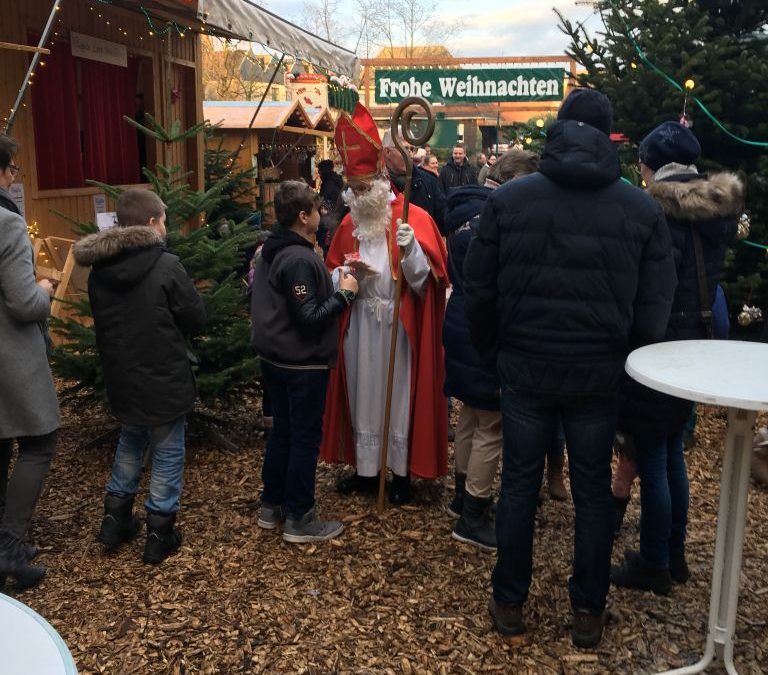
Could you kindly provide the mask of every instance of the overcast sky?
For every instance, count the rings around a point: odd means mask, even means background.
[[[441,18],[448,23],[461,18],[465,28],[445,45],[454,56],[480,56],[495,55],[516,56],[562,54],[568,43],[567,37],[558,30],[556,16],[552,10],[554,6],[575,23],[587,19],[586,26],[592,33],[600,26],[599,17],[595,16],[590,6],[577,6],[574,0],[484,0],[480,3],[470,2],[466,0],[440,0]],[[304,0],[267,0],[261,4],[276,14],[298,23],[303,11]],[[345,8],[351,13],[351,1],[340,0],[343,14]]]

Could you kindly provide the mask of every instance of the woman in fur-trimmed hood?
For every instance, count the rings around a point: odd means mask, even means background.
[[[702,312],[703,307],[711,309],[723,268],[726,248],[735,239],[738,220],[744,207],[745,187],[737,175],[725,172],[708,175],[699,173],[694,163],[702,150],[690,129],[676,122],[666,122],[655,129],[642,142],[639,149],[641,172],[648,186],[647,191],[662,207],[669,226],[674,250],[678,280],[665,340],[700,339],[710,337]],[[672,581],[683,582],[689,577],[684,556],[688,503],[688,481],[682,442],[683,430],[692,410],[691,402],[652,391],[634,381],[628,381],[621,394],[619,429],[634,443],[641,482],[641,517],[640,552],[629,554],[622,566],[614,569],[611,577],[617,585],[663,593],[669,592]],[[704,273],[700,282],[695,249],[696,237],[700,242]]]

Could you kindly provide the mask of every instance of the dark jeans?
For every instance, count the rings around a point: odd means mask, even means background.
[[[270,395],[273,415],[273,426],[267,444],[262,474],[264,486],[262,500],[271,505],[283,505],[287,515],[298,519],[314,507],[315,475],[322,433],[322,424],[329,370],[297,369],[280,368],[262,360],[261,364],[263,380]]]
[[[3,513],[1,530],[21,539],[25,536],[30,523],[33,512],[38,500],[53,457],[56,452],[56,431],[43,436],[18,437],[18,457],[12,475],[8,475],[14,439],[0,439],[0,509]]]
[[[569,471],[575,510],[575,546],[572,575],[569,581],[570,600],[574,609],[585,609],[597,614],[605,607],[608,588],[615,516],[611,488],[611,455],[616,423],[616,401],[614,397],[586,397],[524,394],[519,396],[505,386],[502,398],[504,444],[501,489],[496,524],[498,559],[492,576],[494,597],[499,604],[522,604],[526,601],[532,576],[534,522],[545,459],[561,418],[569,454]]]
[[[683,429],[664,437],[647,438],[640,436],[635,437],[638,473],[641,481],[641,507],[640,554],[646,561],[659,566],[668,567],[670,552],[684,549],[689,501],[689,485],[683,449]]]

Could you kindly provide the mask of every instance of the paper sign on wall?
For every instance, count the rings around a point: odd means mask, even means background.
[[[9,193],[16,204],[22,217],[25,217],[25,198],[24,187],[22,183],[12,183],[9,189]]]
[[[94,211],[96,215],[106,212],[106,195],[102,193],[98,193],[93,196]]]
[[[119,66],[127,67],[127,46],[72,31],[70,32],[71,50],[73,56]]]
[[[96,216],[96,224],[100,231],[110,229],[116,225],[116,212],[106,212],[102,213],[98,213]]]

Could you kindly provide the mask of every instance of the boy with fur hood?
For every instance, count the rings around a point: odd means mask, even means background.
[[[712,305],[723,267],[726,248],[736,237],[738,220],[744,205],[745,191],[741,179],[730,173],[700,174],[694,163],[702,152],[698,140],[688,128],[676,122],[665,122],[652,131],[639,146],[640,171],[648,187],[647,192],[663,208],[671,235],[678,280],[664,341],[712,338]],[[684,583],[689,575],[684,553],[689,497],[689,486],[683,450],[683,432],[693,406],[691,402],[654,391],[630,379],[622,389],[618,428],[635,448],[641,485],[641,527],[639,552],[627,551],[622,565],[613,568],[611,578],[615,585],[664,594],[670,593],[672,582]]]
[[[185,450],[185,417],[195,404],[197,392],[185,338],[202,330],[206,318],[202,301],[179,259],[165,249],[165,204],[152,191],[134,187],[122,193],[116,204],[117,226],[88,236],[76,243],[72,252],[80,265],[92,266],[87,285],[110,410],[123,425],[104,502],[104,518],[97,538],[110,550],[135,537],[140,526],[133,514],[133,504],[143,469],[144,448],[148,443],[152,454],[152,469],[146,508],[147,539],[143,556],[144,562],[158,564],[181,546],[181,532],[174,526],[182,487]]]

